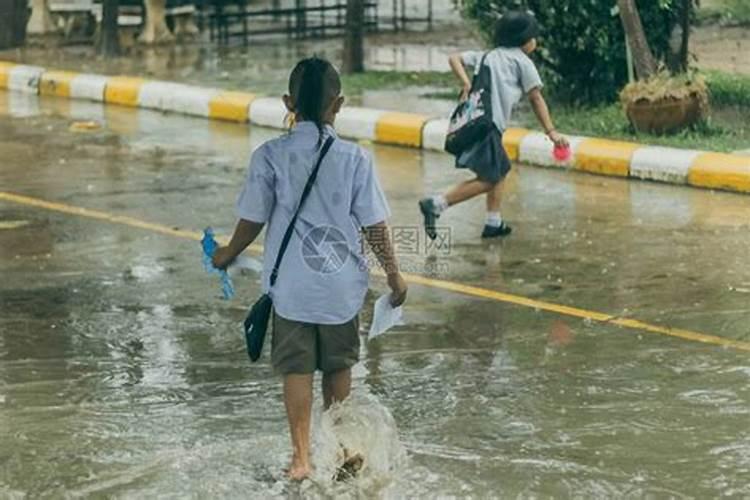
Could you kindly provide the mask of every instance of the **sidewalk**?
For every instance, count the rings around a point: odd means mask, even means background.
[[[12,91],[74,99],[84,99],[112,104],[174,112],[211,119],[232,121],[274,128],[284,128],[285,109],[280,99],[264,97],[254,94],[125,76],[107,76],[50,70],[42,67],[0,62],[0,88]],[[579,136],[569,136],[572,152],[571,158],[563,163],[553,160],[551,143],[543,134],[526,129],[512,128],[505,131],[503,142],[511,160],[539,166],[562,168],[604,175],[642,179],[713,189],[750,193],[750,157],[696,150],[685,150]],[[447,118],[414,113],[357,107],[345,107],[337,118],[337,129],[343,137],[405,147],[442,151],[448,122]]]

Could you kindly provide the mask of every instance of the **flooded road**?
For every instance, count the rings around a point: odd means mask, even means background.
[[[227,236],[234,225],[233,208],[252,148],[280,132],[129,109],[0,93],[0,192],[28,197],[0,200],[0,498],[285,498],[289,497],[482,498],[745,498],[750,496],[750,352],[722,345],[720,339],[750,343],[750,197],[518,166],[509,179],[503,214],[516,229],[503,243],[479,241],[484,209],[480,200],[457,207],[440,219],[449,232],[444,247],[427,249],[419,228],[416,200],[463,178],[446,155],[369,144],[394,213],[392,225],[421,238],[399,252],[407,271],[436,281],[411,285],[405,325],[363,346],[362,361],[355,370],[354,401],[341,411],[348,423],[365,422],[365,431],[337,430],[369,451],[371,467],[355,482],[334,484],[327,477],[334,417],[316,412],[316,480],[295,487],[282,480],[290,449],[279,380],[272,375],[266,354],[256,366],[247,362],[239,325],[259,289],[256,273],[236,275],[237,299],[222,301],[217,280],[202,269],[196,234],[208,224]],[[703,343],[669,336],[670,327],[706,334],[713,340]],[[369,326],[372,299],[386,288],[375,276],[362,327]],[[619,318],[633,318],[656,328],[626,328],[613,323]],[[519,303],[518,297],[556,306],[560,313]],[[79,120],[96,120],[102,128],[88,130],[70,125]],[[477,287],[470,293],[446,290],[445,283]],[[591,319],[574,316],[563,305],[591,312]],[[597,312],[612,316],[610,321],[596,321]]]

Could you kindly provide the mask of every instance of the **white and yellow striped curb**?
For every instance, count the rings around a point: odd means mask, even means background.
[[[138,97],[138,107],[179,113],[207,118],[210,116],[210,103],[219,91],[175,83],[155,81],[147,81],[141,85]]]
[[[248,120],[253,124],[273,128],[284,128],[284,124],[287,113],[285,106],[282,100],[278,98],[259,98],[253,101],[250,106]]]
[[[41,67],[35,66],[10,64],[0,63],[0,86],[9,90],[33,94],[38,94],[39,79],[45,70]]]
[[[204,118],[239,122],[274,128],[285,128],[286,109],[281,99],[257,96],[253,94],[124,76],[106,76],[49,70],[39,67],[0,61],[0,88],[18,92],[104,102],[112,104],[180,113]],[[572,156],[562,163],[553,159],[552,144],[543,134],[520,128],[508,128],[503,135],[503,143],[510,159],[540,166],[565,168],[610,176],[629,177],[685,185],[750,193],[750,157],[727,154],[642,145],[627,142],[576,136],[569,137]],[[346,107],[337,116],[337,130],[345,138],[438,151],[442,152],[449,119],[418,114],[353,107]]]
[[[634,152],[630,167],[630,176],[640,178],[678,184],[687,184],[689,169],[701,151],[693,150],[683,150],[671,148],[652,146],[647,146],[638,149]]]

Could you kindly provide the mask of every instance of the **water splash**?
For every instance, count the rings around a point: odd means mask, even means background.
[[[392,498],[397,496],[396,491],[399,475],[407,461],[406,451],[398,436],[398,430],[391,414],[373,395],[355,395],[344,402],[316,415],[312,439],[312,457],[314,472],[310,482],[302,488],[305,496],[318,497],[353,498]],[[353,477],[342,481],[334,480],[344,459],[344,449],[349,456],[359,454],[363,459],[362,469]]]

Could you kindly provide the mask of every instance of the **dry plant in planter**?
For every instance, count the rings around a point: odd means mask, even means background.
[[[630,83],[620,93],[620,99],[629,121],[637,131],[659,134],[676,132],[706,119],[709,112],[708,88],[703,78],[695,72],[689,72],[677,75],[670,75],[667,71],[662,71],[647,79]]]

